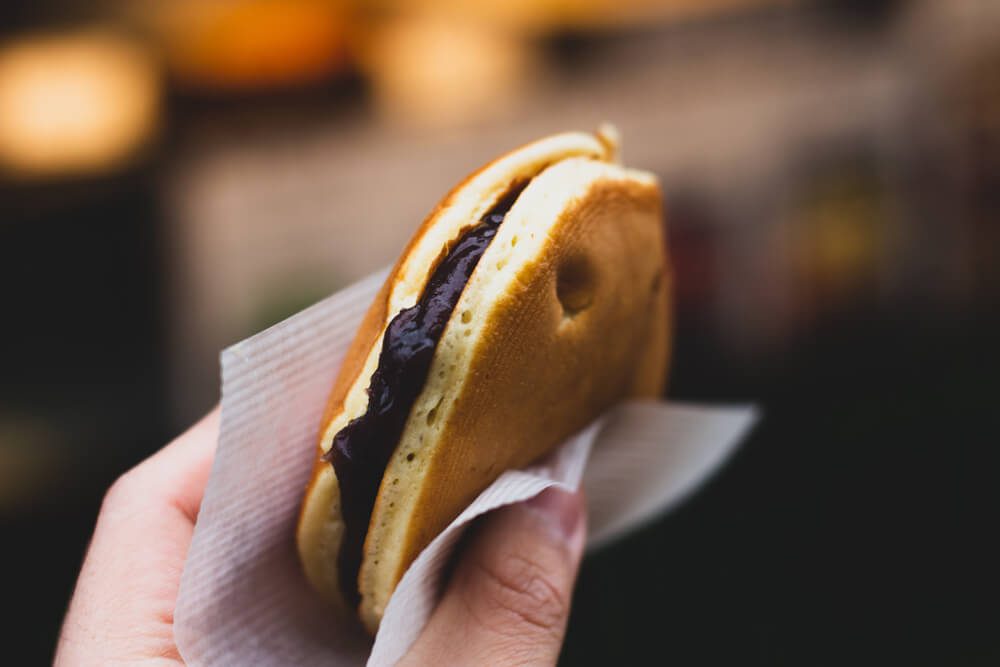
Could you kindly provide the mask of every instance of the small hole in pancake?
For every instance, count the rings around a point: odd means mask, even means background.
[[[595,287],[595,271],[590,261],[582,255],[577,255],[566,259],[562,262],[557,270],[556,289],[557,297],[563,309],[563,317],[572,318],[590,306],[593,302]]]
[[[464,310],[461,315],[461,319],[462,323],[468,323],[470,322],[472,317],[471,313],[472,312],[468,310]]]
[[[415,454],[411,452],[406,456],[406,460],[409,462],[413,461],[415,458]]]
[[[500,261],[496,263],[496,269],[498,270],[502,270],[506,263],[505,259]]]
[[[517,245],[518,241],[518,237],[517,236],[513,236],[515,237],[512,237],[510,245],[512,246],[510,247],[515,247]]]
[[[428,426],[432,426],[435,422],[437,417],[438,406],[440,403],[437,405],[428,412],[426,418],[426,422]]]
[[[397,485],[399,481],[399,479],[398,478],[394,478],[392,482],[393,485]]]

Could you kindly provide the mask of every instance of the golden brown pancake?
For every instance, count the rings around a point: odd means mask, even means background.
[[[385,330],[395,316],[418,301],[430,276],[454,242],[505,197],[523,186],[468,280],[434,350],[430,368],[383,474],[364,540],[358,577],[359,614],[368,631],[375,632],[394,587],[420,551],[502,472],[531,464],[621,399],[662,394],[668,360],[670,275],[666,265],[660,193],[654,176],[613,163],[616,144],[612,132],[559,134],[530,144],[487,164],[453,189],[424,221],[396,264],[362,322],[333,387],[323,421],[316,466],[305,496],[296,539],[307,579],[327,600],[346,608],[336,566],[344,530],[338,479],[331,465],[319,457],[328,452],[337,433],[369,408],[366,390],[377,368]]]

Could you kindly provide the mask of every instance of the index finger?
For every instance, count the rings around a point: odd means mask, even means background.
[[[217,405],[213,410],[188,430],[128,473],[148,484],[160,495],[159,500],[165,500],[179,509],[194,524],[211,470],[218,438],[220,410]]]

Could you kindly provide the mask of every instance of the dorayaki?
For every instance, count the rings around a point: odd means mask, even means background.
[[[413,560],[475,497],[505,471],[533,463],[614,404],[630,397],[655,397],[663,392],[670,345],[670,274],[666,263],[661,197],[655,176],[616,164],[616,133],[610,128],[596,133],[565,133],[544,138],[498,158],[467,177],[436,206],[406,246],[362,322],[333,385],[321,427],[315,469],[305,495],[297,533],[298,549],[307,579],[321,595],[339,607],[356,611],[368,631],[375,633],[392,592]]]

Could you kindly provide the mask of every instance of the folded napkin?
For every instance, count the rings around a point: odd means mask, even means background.
[[[423,551],[405,574],[390,601],[374,642],[354,625],[339,620],[310,589],[301,571],[293,541],[298,511],[313,466],[319,426],[330,388],[358,324],[388,273],[381,271],[222,353],[222,415],[218,449],[182,577],[174,621],[175,640],[188,665],[391,665],[399,659],[417,637],[434,607],[442,569],[465,526],[476,517],[498,507],[527,500],[552,485],[574,490],[582,483],[588,496],[589,547],[610,543],[661,514],[692,491],[727,458],[756,417],[751,407],[688,406],[654,401],[627,403],[611,410],[564,443],[544,461],[527,469],[505,472]]]

